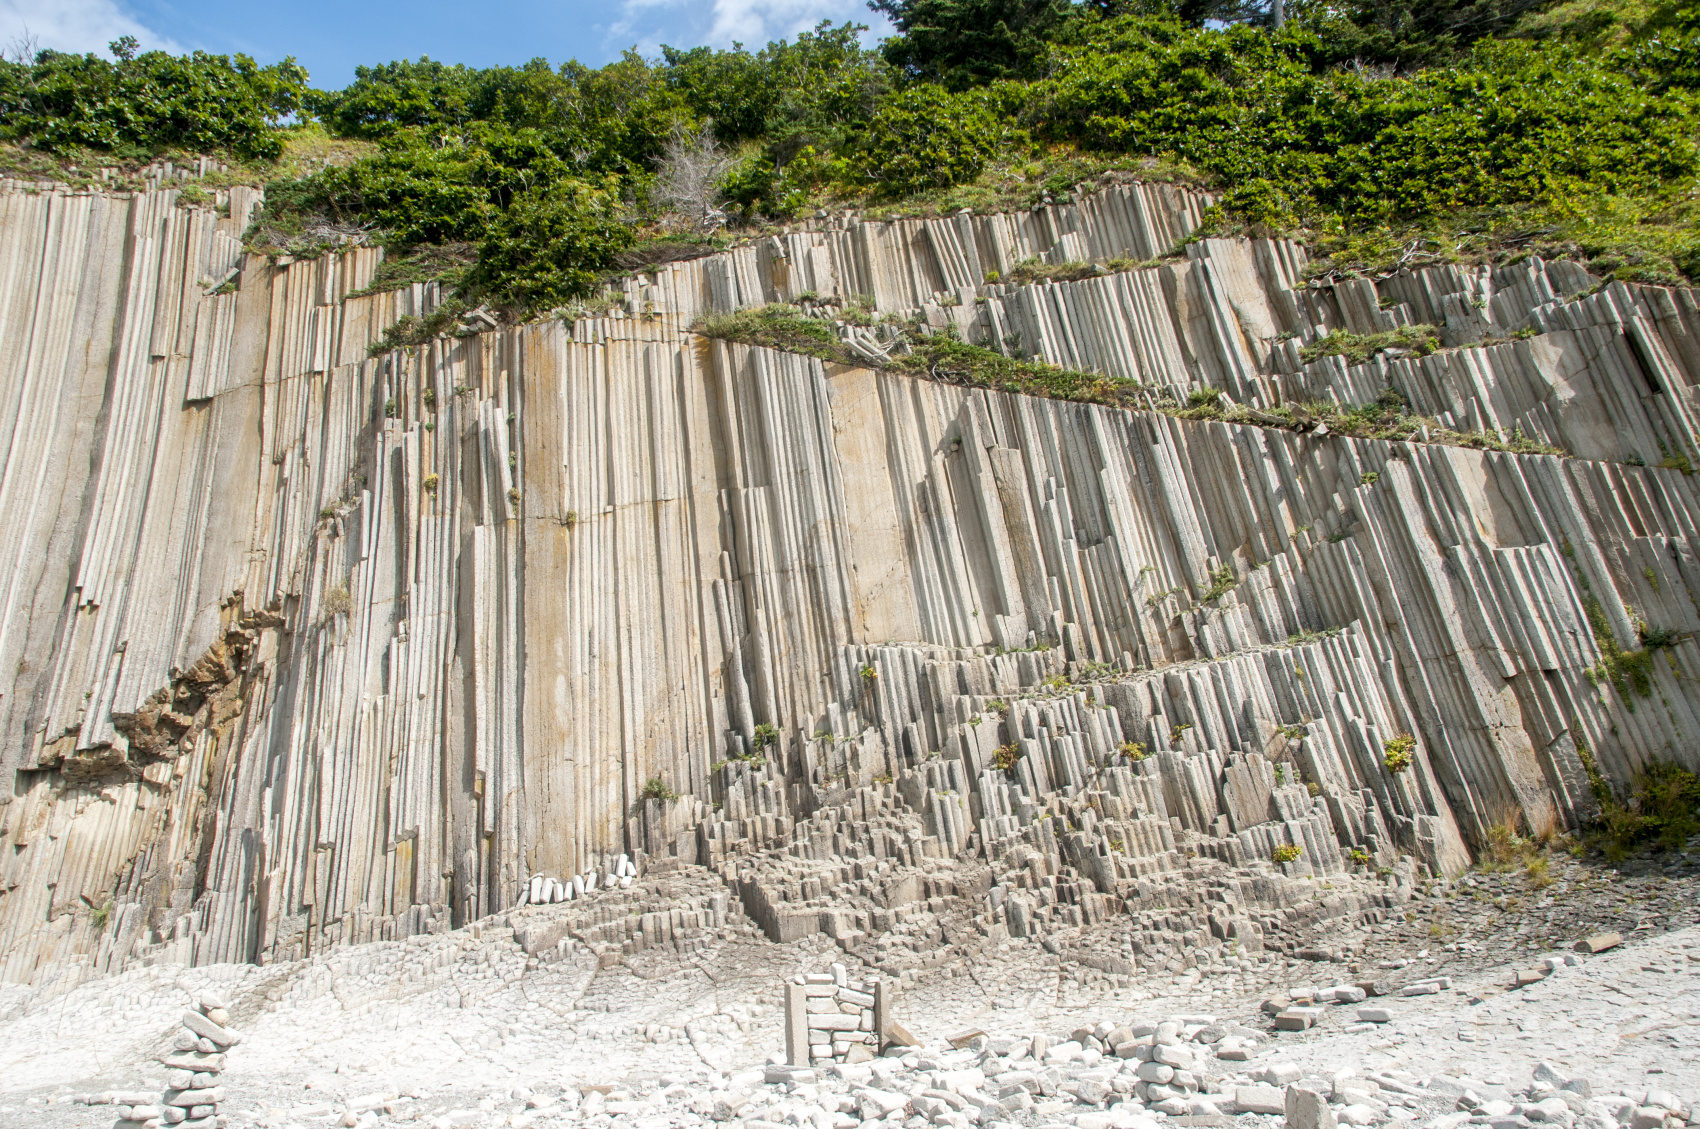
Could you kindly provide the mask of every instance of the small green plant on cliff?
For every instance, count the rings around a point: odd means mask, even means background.
[[[1018,744],[1012,743],[996,748],[993,753],[992,760],[993,767],[1000,771],[1013,776],[1022,755]]]
[[[1209,574],[1210,585],[1200,596],[1200,603],[1208,603],[1220,597],[1230,590],[1237,586],[1239,582],[1231,566],[1225,565]]]
[[[1398,774],[1409,768],[1413,762],[1416,740],[1415,736],[1406,732],[1384,742],[1384,767],[1391,773]]]
[[[1303,853],[1302,847],[1294,844],[1280,844],[1273,849],[1273,861],[1280,865],[1295,861],[1301,857]]]
[[[432,313],[422,316],[408,314],[402,316],[386,328],[380,339],[368,349],[369,356],[376,357],[395,350],[421,346],[435,339],[455,332],[460,318],[467,310],[466,302],[456,298],[451,298],[441,303]]]
[[[657,775],[648,780],[641,790],[640,794],[643,799],[660,801],[664,803],[670,803],[679,799],[679,795],[668,786],[661,776]]]
[[[777,743],[780,735],[778,729],[772,725],[764,723],[754,725],[751,744],[754,749],[759,751]]]
[[[1143,743],[1131,740],[1122,743],[1118,750],[1128,761],[1133,762],[1145,759],[1149,753]]]
[[[860,677],[866,682],[871,684],[879,678],[879,672],[873,665],[863,665],[859,671]]]
[[[350,613],[352,605],[351,594],[345,585],[338,584],[327,590],[324,597],[324,611],[326,618],[333,618]]]
[[[1656,762],[1632,776],[1628,799],[1619,801],[1588,748],[1578,742],[1577,751],[1600,809],[1596,824],[1587,837],[1589,844],[1597,847],[1610,859],[1617,862],[1644,848],[1679,850],[1694,834],[1700,834],[1700,776],[1671,762]]]
[[[1301,349],[1301,359],[1308,363],[1327,356],[1339,356],[1352,365],[1361,364],[1376,354],[1390,350],[1417,356],[1427,356],[1439,347],[1438,329],[1431,325],[1405,325],[1391,331],[1369,334],[1358,334],[1337,330],[1318,340],[1314,345]]]
[[[438,474],[434,473],[425,476],[421,483],[423,489],[429,493],[435,494],[439,486],[440,478]]]
[[[1536,853],[1536,845],[1532,839],[1518,833],[1519,817],[1515,815],[1506,815],[1488,826],[1478,860],[1478,867],[1488,872],[1513,870],[1527,865]]]

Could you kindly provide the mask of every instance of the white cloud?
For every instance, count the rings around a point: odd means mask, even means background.
[[[701,43],[727,49],[736,41],[753,50],[776,38],[793,38],[799,32],[813,29],[821,20],[851,21],[871,27],[863,41],[871,43],[892,31],[885,17],[868,9],[866,0],[714,0],[705,12],[696,0],[623,0],[620,19],[609,28],[608,41],[622,43],[635,41],[640,51],[652,54],[662,41],[681,47]]]
[[[10,53],[12,46],[27,37],[33,39],[36,47],[77,53],[94,52],[104,55],[110,42],[126,35],[134,36],[145,49],[161,49],[177,52],[182,49],[169,38],[156,34],[124,11],[115,0],[0,0],[0,45]]]
[[[707,35],[708,42],[718,46],[728,46],[735,40],[753,47],[775,38],[793,36],[796,32],[811,28],[824,19],[832,19],[836,22],[852,19],[865,23],[872,14],[861,0],[714,0],[714,21]]]

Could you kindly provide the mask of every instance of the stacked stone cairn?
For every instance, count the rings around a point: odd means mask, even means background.
[[[833,962],[828,973],[799,973],[785,987],[786,1047],[788,1064],[802,1067],[830,1062],[853,1063],[868,1061],[880,1053],[889,1028],[890,988],[878,980],[851,981],[843,964]]]
[[[161,1096],[150,1091],[109,1091],[81,1099],[87,1105],[115,1105],[117,1117],[113,1129],[223,1129],[226,1120],[217,1112],[225,1094],[217,1080],[225,1065],[227,1049],[241,1040],[228,1026],[229,1016],[222,998],[211,992],[200,992],[183,1016],[181,1028],[174,1034],[173,1049],[159,1060],[167,1068],[166,1089]]]
[[[1182,1025],[1186,1017],[1154,1024],[1143,1023],[1106,1032],[1100,1037],[1096,1031],[1089,1033],[1101,1040],[1119,1058],[1137,1060],[1135,1095],[1150,1107],[1178,1116],[1189,1112],[1188,1100],[1196,1096],[1201,1087],[1199,1075],[1194,1072],[1195,1052],[1185,1044]]]
[[[168,1071],[165,1091],[155,1117],[137,1120],[133,1108],[130,1121],[119,1121],[114,1129],[160,1129],[164,1126],[176,1126],[180,1129],[220,1129],[226,1122],[217,1112],[225,1094],[217,1079],[224,1068],[228,1048],[239,1043],[239,1036],[229,1028],[229,1016],[223,999],[212,992],[200,992],[193,1006],[183,1013],[181,1029],[176,1033],[172,1051],[160,1059]]]

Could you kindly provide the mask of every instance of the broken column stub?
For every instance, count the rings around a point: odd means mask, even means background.
[[[883,1049],[891,1022],[892,988],[878,979],[852,980],[837,965],[834,972],[799,974],[785,985],[785,1025],[787,1062],[793,1066],[806,1066],[828,1062],[858,1062],[873,1058]]]

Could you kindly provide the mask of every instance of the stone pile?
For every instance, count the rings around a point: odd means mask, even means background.
[[[1657,1088],[1597,1095],[1588,1079],[1570,1076],[1544,1061],[1536,1066],[1529,1084],[1514,1089],[1507,1079],[1438,1073],[1420,1077],[1388,1068],[1361,1075],[1348,1068],[1327,1078],[1308,1074],[1296,1065],[1277,1063],[1235,1080],[1232,1099],[1221,1103],[1224,1112],[1284,1118],[1285,1129],[1326,1129],[1406,1123],[1432,1129],[1471,1129],[1488,1126],[1522,1129],[1541,1124],[1566,1129],[1673,1129],[1695,1124],[1692,1106],[1668,1091]]]
[[[819,1063],[853,1063],[869,1061],[881,1051],[890,1027],[890,989],[878,980],[850,980],[844,964],[834,963],[828,973],[798,973],[785,988],[786,1057],[790,1066],[807,1066]]]
[[[229,1013],[221,996],[204,990],[183,1014],[181,1026],[174,1036],[173,1049],[159,1059],[168,1071],[163,1095],[148,1091],[110,1091],[82,1099],[88,1105],[115,1105],[117,1118],[112,1129],[222,1129],[227,1120],[217,1112],[226,1095],[218,1080],[225,1067],[227,1050],[241,1040],[229,1027]]]
[[[160,1059],[168,1071],[159,1124],[181,1126],[185,1129],[220,1129],[226,1122],[217,1112],[226,1092],[217,1080],[224,1069],[228,1049],[240,1042],[240,1036],[229,1028],[230,1017],[224,1000],[215,993],[202,991],[193,1005],[182,1014],[182,1028],[176,1035],[173,1051]],[[159,1125],[150,1123],[144,1129],[159,1129]]]

